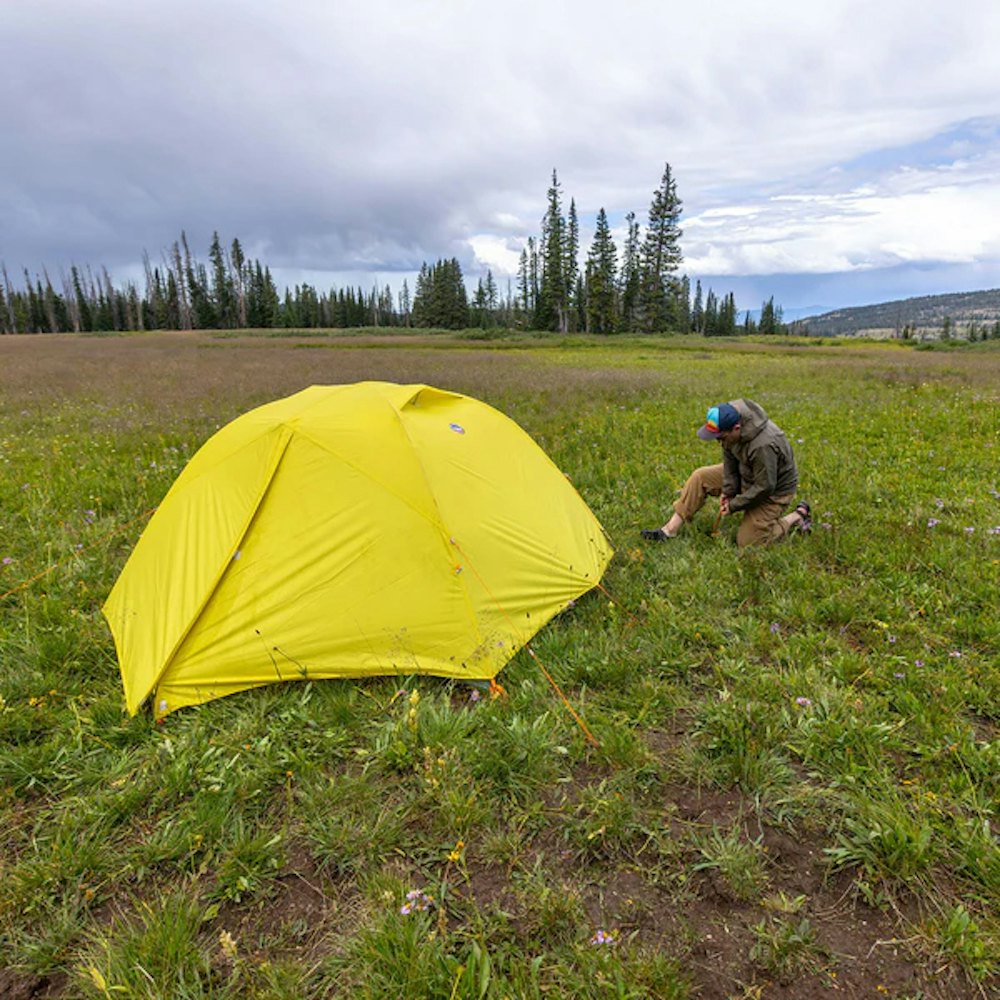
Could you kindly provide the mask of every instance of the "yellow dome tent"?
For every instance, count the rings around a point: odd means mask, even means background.
[[[152,693],[155,715],[277,681],[394,674],[422,674],[465,679],[490,679],[548,620],[598,583],[613,551],[599,523],[564,475],[517,424],[479,400],[426,386],[368,382],[353,385],[315,386],[245,413],[214,434],[185,467],[150,520],[103,607],[118,653],[128,710],[133,715]]]

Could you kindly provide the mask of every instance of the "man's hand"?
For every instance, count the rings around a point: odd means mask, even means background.
[[[728,516],[730,512],[729,505],[730,498],[724,494],[720,498],[720,516]]]

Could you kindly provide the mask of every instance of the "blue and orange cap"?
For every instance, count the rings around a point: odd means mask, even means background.
[[[697,435],[704,440],[711,440],[719,438],[721,434],[728,431],[741,422],[740,414],[736,408],[728,403],[722,403],[716,406],[710,407],[707,412],[705,425],[698,430]]]

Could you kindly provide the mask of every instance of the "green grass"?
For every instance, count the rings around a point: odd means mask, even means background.
[[[999,980],[1000,627],[997,613],[1000,572],[1000,351],[915,351],[895,345],[634,338],[409,338],[403,343],[312,337],[303,351],[294,337],[172,340],[153,336],[128,338],[2,338],[0,356],[0,988],[70,997],[674,997],[755,995],[771,981],[852,982],[860,995],[986,996]],[[125,714],[114,649],[99,608],[146,519],[197,446],[235,413],[308,384],[369,378],[426,382],[475,394],[508,413],[537,439],[593,508],[618,549],[602,586],[548,625],[500,675],[507,697],[428,677],[266,687],[171,715],[163,725]],[[707,506],[676,544],[644,546],[637,529],[662,523],[687,472],[716,454],[693,434],[708,404],[741,395],[759,400],[792,438],[816,529],[772,549],[736,551],[734,522],[712,537],[715,509]],[[597,742],[591,742],[543,675],[542,663]],[[426,910],[400,913],[415,889],[434,899]],[[886,939],[899,942],[896,972],[878,959]]]

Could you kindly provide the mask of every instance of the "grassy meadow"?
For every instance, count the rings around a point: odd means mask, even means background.
[[[995,344],[931,351],[890,343],[428,336],[232,336],[148,334],[122,337],[0,336],[0,997],[161,998],[633,998],[992,997],[1000,987],[1000,351]],[[550,624],[499,675],[507,696],[428,677],[274,685],[175,713],[156,726],[148,711],[127,717],[112,641],[99,609],[149,515],[191,455],[214,430],[246,409],[310,385],[364,379],[426,383],[478,396],[518,420],[574,482],[617,548],[602,585]],[[719,453],[694,435],[708,405],[742,395],[758,400],[793,441],[815,531],[768,549],[736,551],[734,517],[714,536],[714,501],[668,546],[640,542],[638,529],[662,524],[687,473]],[[591,744],[538,666],[549,671],[598,742]]]

